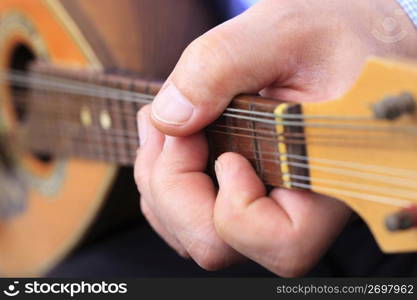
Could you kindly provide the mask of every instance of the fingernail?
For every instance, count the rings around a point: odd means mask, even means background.
[[[172,125],[182,125],[186,123],[190,118],[193,112],[194,108],[193,106],[181,92],[177,89],[173,83],[168,83],[159,93],[155,98],[152,104],[152,116],[157,120],[164,123]]]
[[[222,172],[222,168],[221,164],[217,159],[214,164],[214,167],[217,179],[220,180],[220,177]]]
[[[139,112],[138,117],[137,123],[139,136],[139,145],[142,146],[145,144],[147,138],[148,132],[148,126],[145,117],[147,117],[142,114],[144,113]]]

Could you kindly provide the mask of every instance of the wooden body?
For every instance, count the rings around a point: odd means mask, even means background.
[[[190,41],[213,25],[214,19],[210,17],[204,4],[199,1],[162,1],[146,0],[140,1],[122,0],[117,2],[110,0],[90,0],[86,1],[72,0],[59,1],[55,0],[2,0],[0,4],[0,67],[3,71],[9,68],[14,49],[19,45],[24,45],[32,51],[36,58],[57,65],[71,68],[78,67],[103,71],[114,69],[136,72],[143,77],[163,80],[169,73],[184,48]],[[39,160],[29,153],[22,153],[18,158],[19,164],[31,183],[27,195],[24,211],[12,218],[0,220],[0,270],[3,275],[37,275],[46,271],[61,259],[80,240],[86,229],[93,221],[117,174],[117,167],[112,164],[82,159],[57,159],[46,163]],[[0,91],[1,130],[12,131],[19,126],[12,108],[11,91],[3,84]]]

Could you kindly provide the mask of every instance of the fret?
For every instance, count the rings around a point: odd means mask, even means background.
[[[124,146],[126,139],[120,123],[120,113],[115,111],[118,106],[117,100],[111,99],[106,99],[106,104],[107,109],[106,114],[107,112],[110,122],[110,126],[107,130],[103,126],[103,132],[107,135],[108,139],[108,143],[111,148],[112,157],[113,161],[119,164],[123,164],[123,162],[126,156]],[[120,90],[120,82],[116,79],[119,77],[112,75],[106,75],[106,86]]]
[[[229,151],[234,152],[235,150],[235,146],[232,133],[233,133],[233,130],[230,128],[233,128],[235,124],[234,123],[234,119],[230,118],[224,118],[226,126],[226,132],[229,133],[225,136],[227,136],[227,139],[226,139]],[[226,150],[225,151],[226,153]]]
[[[216,157],[222,153],[230,151],[240,153],[248,159],[254,166],[258,174],[266,183],[270,184],[279,185],[281,181],[279,163],[279,155],[275,155],[277,152],[277,142],[270,136],[275,136],[275,126],[270,124],[248,120],[238,120],[237,118],[222,116],[212,125],[208,127],[208,137],[211,141],[209,145],[214,157]],[[267,112],[272,113],[277,105],[277,101],[256,98],[256,102],[252,101],[253,97],[245,98],[238,98],[231,103],[229,107],[260,112]]]
[[[73,116],[72,111],[73,106],[72,98],[65,94],[59,93],[54,93],[52,98],[50,98],[49,107],[53,107],[53,105],[56,105],[56,113],[52,115],[55,119],[55,124],[59,124],[55,128],[54,124],[50,124],[52,134],[57,134],[59,137],[59,141],[61,142],[64,149],[68,147],[71,149],[75,148],[77,145],[72,138],[72,135],[68,134],[68,129],[65,125],[60,122],[61,119],[72,121]],[[68,135],[71,138],[67,138]],[[69,146],[65,147],[65,144]],[[81,149],[79,152],[82,153]]]
[[[110,99],[106,99],[106,107],[107,109],[105,113],[107,117],[109,124],[107,129],[106,123],[102,124],[104,132],[107,136],[108,140],[108,144],[111,149],[112,157],[114,161],[120,163],[122,155],[123,155],[122,151],[124,150],[123,143],[119,143],[119,136],[116,131],[121,128],[120,124],[118,122],[118,117],[113,111],[116,104],[114,100]],[[113,82],[110,74],[106,79],[106,86],[118,88],[118,82]],[[123,140],[124,143],[124,139]]]
[[[253,146],[255,139],[251,130],[251,125],[252,121],[243,119],[233,118],[233,125],[236,129],[232,129],[232,137],[234,152],[243,153],[246,157],[251,163],[258,175],[260,175],[259,171],[256,167],[259,162],[257,155]],[[250,110],[250,103],[242,102],[239,106],[240,109]],[[239,136],[234,134],[233,133],[242,134],[242,133],[246,135],[246,137]]]
[[[96,105],[96,97],[92,96],[86,96],[82,95],[75,97],[72,94],[67,96],[72,98],[72,103],[75,103],[74,115],[78,117],[78,122],[74,122],[74,127],[77,123],[81,129],[79,130],[80,134],[72,137],[80,146],[84,151],[81,157],[92,159],[104,159],[105,155],[101,142],[97,141],[93,129],[97,128],[98,118],[97,120]],[[96,84],[100,83],[101,75],[93,73],[88,73],[85,75],[76,73],[68,76],[69,79],[81,80],[89,83]],[[84,116],[80,116],[83,112]],[[84,117],[84,120],[80,119]]]
[[[129,136],[130,133],[128,123],[128,119],[126,116],[126,114],[128,110],[125,106],[126,106],[126,102],[119,101],[116,105],[118,109],[118,113],[117,113],[120,124],[120,127],[121,131],[125,133],[124,136],[123,144],[121,146],[123,150],[123,159],[119,162],[123,165],[127,165],[131,164],[132,160],[131,159],[132,155],[131,148],[129,144],[130,137]],[[119,88],[123,90],[129,90],[131,85],[131,80],[124,80],[119,83]]]
[[[258,147],[260,163],[262,167],[262,173],[260,174],[262,179],[272,185],[278,186],[282,184],[281,175],[280,163],[280,159],[278,148],[278,141],[276,135],[276,130],[275,125],[259,122],[255,122],[256,130],[256,136],[258,143]],[[255,102],[254,107],[254,111],[261,112],[271,113],[279,103],[278,101],[272,101],[272,103],[268,102],[264,103]],[[271,104],[274,108],[271,112]]]
[[[54,111],[56,119],[52,122],[60,124],[67,119],[74,124],[75,130],[65,134],[70,134],[73,141],[72,149],[60,150],[75,153],[76,156],[88,157],[124,165],[132,165],[136,157],[136,151],[139,145],[136,118],[136,113],[144,104],[133,101],[114,99],[100,95],[88,95],[66,94],[59,103],[69,105],[61,108],[61,113],[67,116],[62,118]],[[279,186],[283,183],[281,157],[278,147],[278,143],[284,143],[289,153],[302,155],[306,155],[303,143],[303,132],[297,132],[301,144],[295,145],[289,142],[287,135],[294,135],[294,127],[285,128],[282,139],[278,140],[276,125],[258,121],[257,112],[274,113],[275,108],[282,102],[253,96],[239,96],[232,101],[229,107],[246,111],[242,116],[254,118],[252,119],[238,118],[230,116],[222,116],[206,129],[206,133],[210,150],[209,167],[213,166],[214,161],[220,154],[230,151],[240,153],[249,160],[262,180],[268,184]],[[137,79],[119,74],[107,74],[95,72],[82,72],[49,70],[49,74],[56,76],[58,74],[63,77],[111,88],[122,91],[151,95],[156,95],[161,86],[160,82]],[[83,107],[87,107],[91,116],[91,126],[86,126],[82,124],[89,121],[83,121],[81,115]],[[297,168],[288,168],[290,174],[305,175],[305,169]],[[287,113],[301,114],[298,105],[288,105],[289,109]],[[45,144],[52,145],[54,140],[51,136]],[[56,110],[54,103],[49,104],[50,110]],[[63,144],[58,148],[65,148]]]
[[[259,141],[257,138],[257,131],[256,133],[257,126],[256,122],[253,120],[248,122],[250,122],[250,128],[252,129],[252,133],[251,133],[253,137],[252,141],[252,145],[255,158],[255,167],[257,174],[259,174],[262,178],[263,173],[262,162],[261,163],[262,155],[262,154],[259,147]],[[254,111],[255,107],[256,106],[252,103],[250,104],[249,105],[249,109],[250,111]]]
[[[88,102],[89,100],[86,96],[81,96],[76,98],[70,95],[71,94],[62,93],[63,97],[61,98],[60,105],[61,105],[60,118],[63,122],[62,127],[66,127],[64,135],[70,137],[66,139],[71,140],[71,145],[69,151],[71,154],[76,153],[76,156],[81,156],[87,158],[94,158],[92,144],[83,142],[83,140],[88,140],[89,133],[86,127],[87,124],[83,124],[81,117],[81,111],[89,108]],[[74,79],[78,79],[75,74],[72,74]],[[84,111],[84,118],[86,118],[87,111]],[[91,113],[89,113],[90,121],[92,118]]]
[[[126,164],[126,159],[127,155],[125,145],[126,141],[126,137],[123,133],[122,116],[121,112],[119,108],[119,101],[115,101],[107,98],[106,104],[107,102],[108,112],[111,122],[110,128],[104,131],[111,137],[112,143],[112,152],[114,153],[115,159],[119,164]],[[106,79],[106,86],[120,90],[122,87],[121,82],[114,79],[112,75],[109,75]]]
[[[104,104],[107,99],[98,97],[99,96],[95,96],[91,98],[95,117],[95,128],[97,128],[97,134],[94,134],[94,136],[97,136],[98,142],[98,147],[101,160],[108,161],[112,161],[111,156],[111,147],[107,143],[107,138],[105,132],[103,132],[101,122],[101,115],[106,106]],[[104,75],[102,75],[96,79],[97,84],[103,84],[104,78],[103,80]]]
[[[138,109],[135,102],[127,102],[123,103],[124,108],[127,113],[124,118],[125,119],[126,129],[128,133],[134,132],[136,135],[138,137],[138,131],[136,119],[136,113]],[[136,151],[139,146],[138,138],[136,140],[138,143],[138,147],[132,147],[132,145],[128,144],[127,145],[128,150],[129,154],[129,159],[130,163],[134,163],[134,162],[136,158]],[[131,80],[129,86],[129,91],[135,91],[135,85],[134,80]],[[134,121],[130,115],[131,111],[133,113],[134,111]]]
[[[304,142],[305,142],[304,129],[299,126],[286,126],[284,131],[286,135],[290,136],[289,140],[295,141],[299,141],[301,143],[287,143],[287,137],[285,137],[285,141],[287,144],[287,149],[288,153],[305,157],[307,156],[306,148]],[[289,169],[291,175],[296,175],[301,176],[305,178],[309,178],[309,172],[308,168],[302,168],[294,166],[290,166]],[[297,114],[301,116],[302,112],[301,105],[297,104],[290,104],[285,112],[287,114]],[[307,185],[311,184],[309,181],[296,179],[292,178],[291,181]],[[295,160],[291,157],[287,157],[288,162],[292,162],[299,163],[299,161]],[[296,122],[303,122],[302,118],[290,120]],[[283,118],[287,121],[288,119]]]
[[[39,133],[39,138],[48,140],[48,145],[43,150],[39,149],[41,154],[46,154],[50,152],[50,149],[54,149],[55,147],[65,149],[69,146],[71,146],[71,139],[65,139],[65,129],[60,122],[60,117],[66,109],[65,105],[67,101],[67,96],[57,92],[51,93],[45,90],[41,90],[35,102],[31,103],[33,107],[31,109],[34,113],[39,109],[40,113],[34,114],[29,126],[30,131],[34,130],[38,124],[44,124],[44,128],[49,128],[49,130],[41,130]],[[52,133],[57,136],[55,143],[51,142],[47,137]]]
[[[81,149],[84,151],[84,157],[92,159],[96,157],[96,152],[97,152],[96,148],[93,144],[86,142],[91,139],[91,132],[90,130],[92,126],[94,126],[93,114],[91,105],[91,101],[90,97],[80,96],[72,101],[76,101],[75,105],[74,114],[78,116],[78,122],[73,122],[80,124],[80,128],[79,135],[75,137],[77,142],[81,145]]]

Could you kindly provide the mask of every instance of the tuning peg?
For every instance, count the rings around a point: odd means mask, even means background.
[[[397,213],[391,215],[386,218],[385,221],[386,228],[390,231],[397,231],[409,229],[415,227],[417,227],[417,206],[413,206],[408,208],[407,208]]]
[[[408,92],[404,92],[397,96],[388,96],[383,99],[372,106],[373,113],[375,118],[380,119],[393,120],[405,114],[410,114],[414,113],[416,104],[414,98],[412,94]]]

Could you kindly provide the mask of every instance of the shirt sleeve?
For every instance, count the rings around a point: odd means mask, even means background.
[[[226,1],[222,1],[223,6],[224,5],[229,17],[231,18],[243,12],[247,9],[254,4],[260,0],[228,0]]]
[[[404,10],[408,15],[412,22],[417,26],[417,0],[397,0],[398,3]]]

